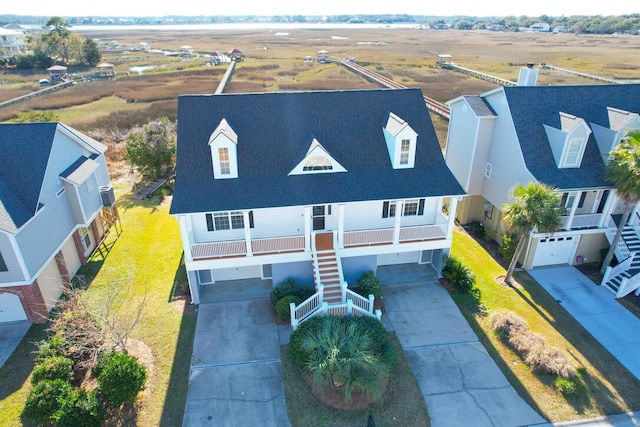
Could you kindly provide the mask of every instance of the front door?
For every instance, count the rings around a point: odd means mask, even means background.
[[[326,208],[323,204],[319,206],[313,206],[312,211],[312,215],[313,229],[314,231],[319,230],[325,230],[325,224]]]

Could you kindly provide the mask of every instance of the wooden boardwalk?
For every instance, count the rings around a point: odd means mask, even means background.
[[[142,200],[148,197],[155,191],[158,189],[169,180],[175,176],[175,171],[172,171],[160,177],[154,181],[149,183],[135,194],[131,198],[135,200]]]

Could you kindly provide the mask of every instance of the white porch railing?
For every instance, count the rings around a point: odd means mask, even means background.
[[[610,279],[615,277],[629,269],[634,257],[630,256],[623,261],[618,264],[614,267],[608,266],[606,269],[601,282],[601,285],[605,285]]]
[[[562,226],[563,229],[590,228],[594,227],[598,227],[601,220],[603,214],[578,214],[574,215],[570,225],[568,222],[571,216],[561,216]]]
[[[298,324],[313,316],[316,311],[323,305],[323,287],[320,283],[318,286],[318,291],[306,300],[296,307],[294,302],[290,303],[290,310],[291,324],[294,330],[297,328]]]
[[[345,231],[343,237],[344,247],[373,245],[384,244],[392,244],[394,236],[394,228],[385,228],[383,229]],[[418,226],[404,227],[400,227],[400,233],[399,242],[434,240],[446,238],[447,224],[439,224],[435,225]]]
[[[640,274],[637,274],[629,278],[623,278],[619,288],[616,294],[616,298],[622,298],[630,293],[634,291],[636,296],[640,296]]]
[[[233,256],[243,256],[247,255],[246,240],[236,240],[234,241],[226,241],[199,243],[191,245],[192,256],[194,260],[200,259],[226,257]],[[252,254],[282,253],[301,251],[305,251],[305,240],[304,236],[287,236],[281,237],[258,239],[251,239]]]

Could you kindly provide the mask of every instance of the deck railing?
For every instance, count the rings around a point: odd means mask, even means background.
[[[246,240],[237,240],[196,243],[191,245],[191,252],[193,260],[229,257],[246,256],[248,252]],[[305,235],[300,235],[268,238],[251,239],[251,253],[254,255],[273,254],[305,251]],[[389,244],[394,244],[394,228],[384,228],[382,229],[368,229],[343,232],[343,245],[346,249],[350,247]],[[447,223],[432,225],[400,227],[398,243],[402,243],[442,239],[446,239]],[[338,240],[335,236],[334,248],[338,248]]]
[[[578,214],[574,215],[570,225],[568,223],[570,216],[561,216],[562,224],[562,228],[567,229],[591,228],[599,226],[603,214],[599,214]]]
[[[622,298],[634,291],[636,296],[640,296],[640,274],[637,274],[629,278],[623,278],[619,288],[616,294],[616,298]]]

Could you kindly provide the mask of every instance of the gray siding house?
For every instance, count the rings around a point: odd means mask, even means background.
[[[110,180],[104,155],[106,147],[85,135],[61,123],[11,124],[0,124],[0,238],[0,322],[28,320],[33,323],[43,323],[68,282],[100,242],[111,224],[111,215],[104,217],[105,203],[111,214],[115,208]]]

